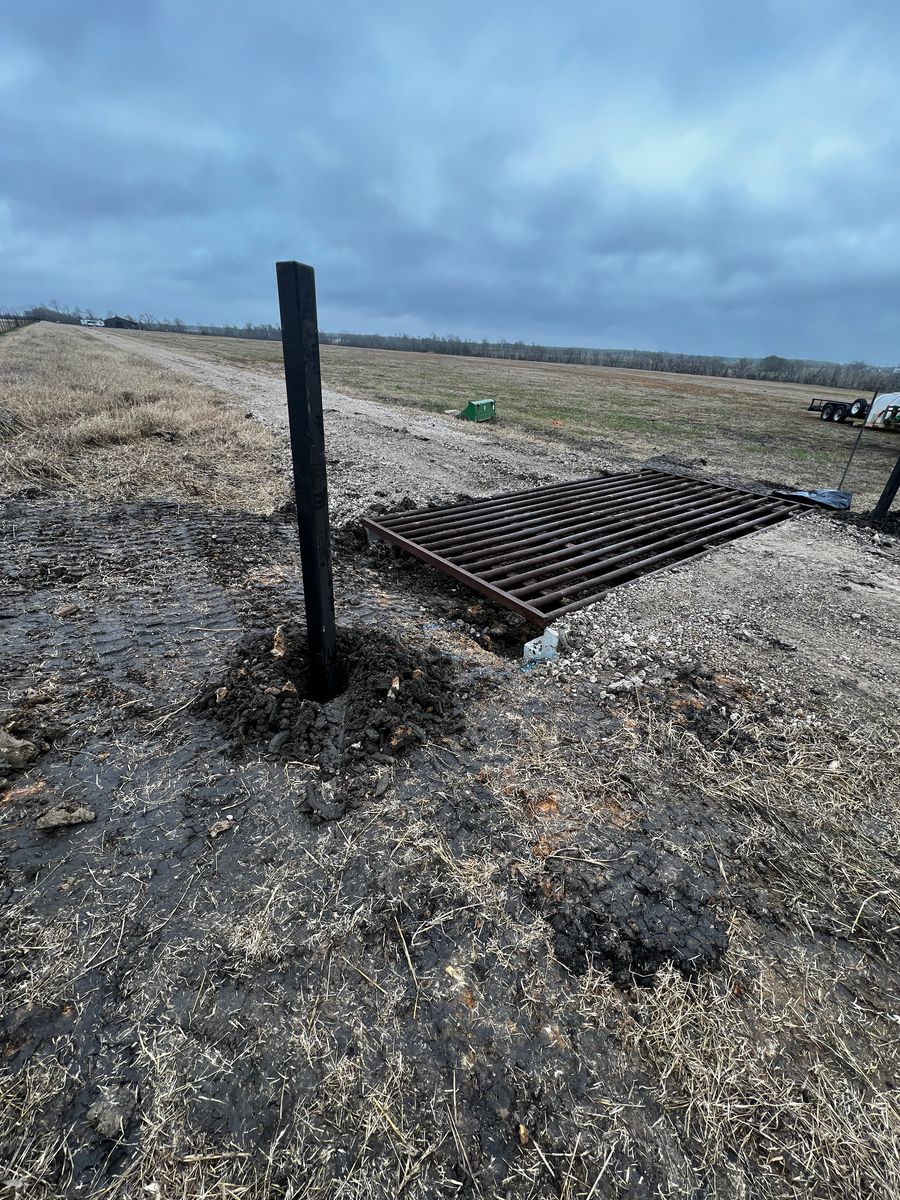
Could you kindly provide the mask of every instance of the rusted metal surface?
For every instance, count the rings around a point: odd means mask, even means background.
[[[580,480],[436,509],[407,511],[362,521],[373,537],[387,540],[542,628],[565,613],[593,603],[612,587],[697,556],[714,547],[783,520],[800,509],[783,498],[758,495],[713,483],[651,470]]]

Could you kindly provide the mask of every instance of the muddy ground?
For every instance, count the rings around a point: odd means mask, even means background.
[[[808,515],[618,592],[565,622],[567,653],[555,663],[523,669],[517,622],[415,564],[365,545],[355,521],[364,508],[516,486],[583,471],[585,458],[548,463],[535,444],[491,446],[490,435],[424,417],[392,426],[390,410],[348,399],[329,422],[336,532],[335,573],[348,689],[330,706],[310,700],[302,662],[302,587],[290,506],[264,516],[163,501],[113,505],[39,488],[5,500],[1,633],[5,673],[2,801],[4,1042],[0,1194],[12,1197],[90,1196],[890,1197],[900,1189],[896,1035],[898,917],[896,701],[900,693],[900,554],[891,534]],[[228,382],[244,403],[259,381]]]

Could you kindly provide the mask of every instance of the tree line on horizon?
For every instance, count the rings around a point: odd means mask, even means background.
[[[523,342],[468,340],[455,337],[360,334],[342,333],[337,335],[320,333],[320,343],[400,351],[411,351],[510,360],[612,367],[707,376],[805,384],[870,391],[900,388],[900,367],[879,367],[860,361],[843,364],[786,358],[779,356],[729,358],[662,351],[545,346]]]
[[[900,367],[880,367],[861,361],[839,363],[785,358],[777,355],[733,358],[663,351],[547,346],[532,343],[479,340],[433,334],[429,336],[329,333],[319,330],[319,342],[324,345],[522,361],[610,367],[764,381],[794,383],[872,392],[900,390]],[[178,317],[161,320],[145,312],[138,317],[120,313],[149,331],[280,341],[280,326],[271,324],[217,325],[188,325]],[[31,319],[76,324],[84,317],[96,317],[92,310],[68,309],[51,304],[27,307],[21,315]]]

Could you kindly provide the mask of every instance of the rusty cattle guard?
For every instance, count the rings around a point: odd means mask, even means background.
[[[698,556],[713,547],[784,520],[800,508],[785,500],[653,470],[642,470],[564,483],[436,509],[413,510],[362,521],[373,537],[387,540],[542,628],[565,613],[591,604],[612,587]]]

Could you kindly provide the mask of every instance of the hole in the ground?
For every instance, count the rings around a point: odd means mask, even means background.
[[[281,758],[317,764],[326,774],[365,766],[367,761],[390,762],[399,754],[439,733],[460,731],[463,723],[455,661],[433,649],[405,644],[375,629],[343,628],[338,631],[338,650],[344,676],[342,693],[324,705],[310,698],[305,627],[300,623],[287,622],[256,629],[238,645],[234,661],[219,678],[211,680],[198,705],[220,726],[235,754],[264,751]]]

